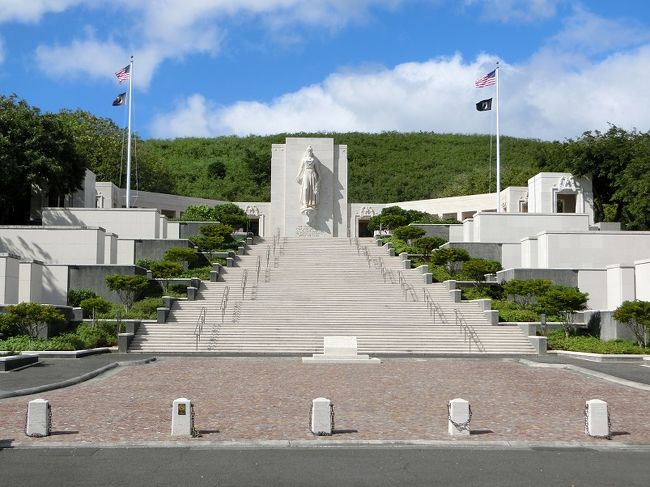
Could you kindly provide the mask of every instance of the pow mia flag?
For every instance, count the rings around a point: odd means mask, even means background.
[[[492,98],[482,100],[477,103],[476,104],[476,109],[479,111],[489,111],[491,110],[492,102]]]
[[[112,104],[112,106],[120,106],[125,104],[126,98],[126,92],[125,92],[118,95],[117,96],[113,101]]]

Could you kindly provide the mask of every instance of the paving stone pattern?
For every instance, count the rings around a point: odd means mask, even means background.
[[[31,396],[0,400],[0,442],[5,445],[47,444],[64,442],[73,444],[126,442],[188,441],[188,437],[170,437],[172,400],[181,397],[190,398],[196,407],[196,427],[202,435],[196,442],[315,439],[308,429],[308,417],[311,400],[321,396],[331,399],[335,407],[335,436],[319,437],[319,441],[344,440],[448,440],[446,401],[458,397],[468,399],[473,410],[471,441],[527,441],[604,442],[585,436],[583,408],[586,400],[596,398],[608,401],[612,415],[613,442],[650,445],[650,393],[588,377],[569,370],[531,368],[512,360],[466,359],[387,359],[380,365],[303,365],[298,359],[182,358],[168,357],[146,365],[118,369],[112,373],[72,387]],[[46,438],[29,438],[24,435],[25,414],[28,401],[37,397],[48,399],[53,407],[53,435]]]

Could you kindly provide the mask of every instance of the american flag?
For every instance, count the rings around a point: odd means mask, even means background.
[[[116,76],[120,84],[121,84],[129,79],[130,71],[130,65],[128,65],[123,68],[115,73]]]
[[[493,85],[496,83],[496,70],[493,70],[493,71],[487,74],[475,81],[475,87],[480,88]]]

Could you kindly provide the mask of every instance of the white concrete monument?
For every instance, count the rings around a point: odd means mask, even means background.
[[[310,238],[347,236],[348,230],[347,177],[347,146],[334,144],[333,138],[287,138],[285,144],[274,144],[272,150],[271,201],[271,220],[270,233],[274,234],[279,230],[281,236]]]
[[[365,354],[359,355],[357,352],[357,338],[354,336],[326,336],[324,339],[324,354],[313,354],[312,357],[303,357],[303,363],[341,363],[350,364],[354,363],[373,364],[378,364],[382,362],[377,358],[371,358]]]
[[[171,434],[172,436],[185,435],[189,436],[192,435],[194,424],[193,426],[192,408],[191,401],[186,398],[179,398],[173,401],[172,412],[172,419]]]
[[[448,433],[453,436],[458,435],[465,436],[469,436],[470,434],[469,424],[471,420],[471,409],[468,401],[460,398],[452,399],[448,404]]]
[[[585,413],[586,417],[585,424],[586,433],[590,436],[596,437],[609,438],[611,433],[610,431],[608,407],[607,402],[596,399],[586,401],[585,408]]]
[[[50,406],[48,401],[43,399],[36,399],[28,402],[28,407],[26,431],[26,436],[39,437],[49,436],[51,429]]]
[[[333,431],[332,410],[332,405],[330,399],[322,398],[317,398],[312,401],[311,418],[310,426],[312,434],[319,435],[331,435]]]

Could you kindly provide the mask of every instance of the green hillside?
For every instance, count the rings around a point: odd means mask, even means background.
[[[334,137],[335,143],[348,145],[349,175],[349,202],[386,202],[432,198],[490,192],[495,190],[494,162],[495,158],[495,140],[485,135],[448,135],[429,133],[405,133],[388,132],[379,134],[355,133],[282,134],[270,136],[227,137],[143,141],[146,149],[169,174],[174,194],[234,201],[269,201],[271,144],[284,142],[286,137]],[[512,185],[525,185],[528,178],[538,172],[535,161],[540,149],[548,143],[535,140],[501,137],[502,188]],[[492,170],[490,166],[490,153],[492,153]]]

